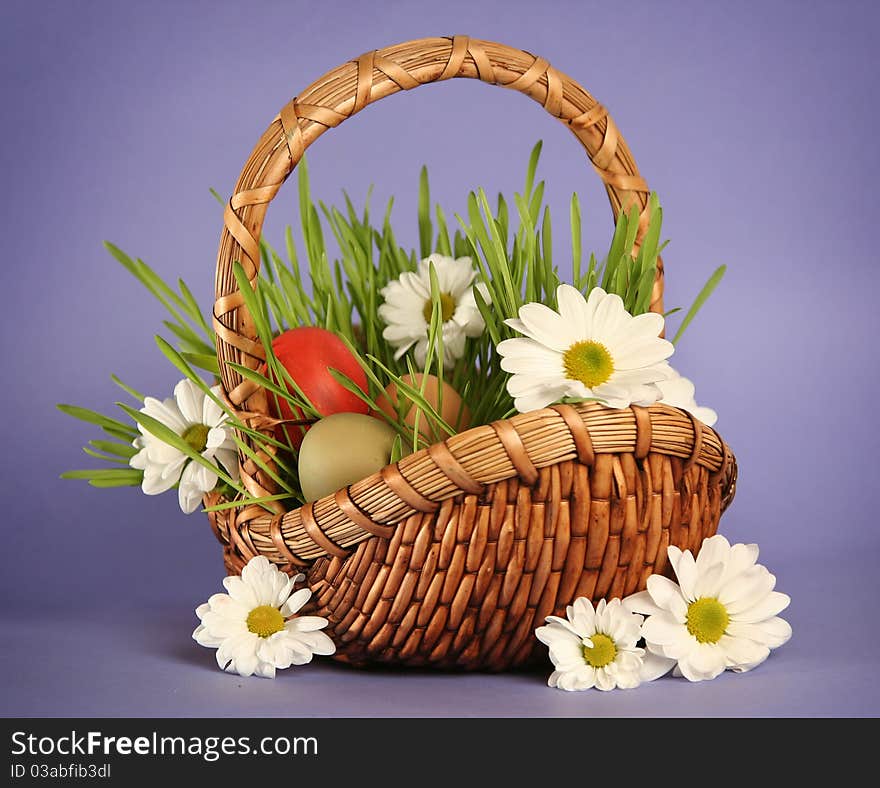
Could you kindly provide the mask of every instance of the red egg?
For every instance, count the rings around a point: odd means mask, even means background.
[[[338,382],[329,372],[332,367],[351,379],[365,394],[368,389],[366,374],[355,357],[337,335],[323,328],[305,326],[287,330],[274,339],[272,345],[275,356],[319,413],[323,416],[344,412],[367,414],[368,407],[364,402]],[[279,419],[303,419],[303,415],[297,408],[295,413],[286,400],[278,399]],[[292,443],[297,447],[304,436],[298,427],[288,427],[287,433]],[[275,398],[270,395],[269,399],[273,407]]]

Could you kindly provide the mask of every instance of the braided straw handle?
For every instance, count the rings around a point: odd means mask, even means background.
[[[545,59],[505,45],[460,36],[421,39],[369,52],[325,74],[282,108],[258,142],[243,169],[225,211],[216,271],[214,322],[223,386],[233,407],[254,414],[267,414],[266,392],[252,381],[245,380],[225,363],[230,361],[256,369],[266,357],[233,274],[233,263],[239,260],[250,282],[255,286],[260,264],[259,240],[267,206],[304,154],[306,148],[322,134],[378,99],[428,83],[459,77],[470,78],[516,90],[541,103],[547,112],[566,124],[581,143],[607,191],[614,216],[636,204],[640,210],[639,240],[648,224],[648,190],[623,139],[605,108],[576,82],[554,68]],[[255,467],[252,472],[243,476],[252,494],[264,495],[272,486]],[[659,259],[650,310],[662,313],[663,267]]]

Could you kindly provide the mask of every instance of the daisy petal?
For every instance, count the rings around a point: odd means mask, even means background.
[[[296,614],[308,601],[311,597],[311,591],[307,587],[294,592],[289,599],[284,604],[281,609],[282,614],[286,616],[291,616]]]
[[[238,602],[248,611],[256,607],[260,604],[254,590],[249,584],[245,583],[240,576],[228,576],[223,579],[222,583],[230,597]]]
[[[789,595],[774,591],[768,594],[761,600],[746,610],[737,613],[735,617],[736,621],[744,623],[757,623],[777,616],[777,614],[788,607],[791,601]]]
[[[724,652],[726,659],[726,667],[737,672],[744,672],[753,668],[765,661],[769,655],[770,650],[767,646],[745,638],[739,638],[723,635],[719,642],[719,646]]]
[[[198,388],[194,382],[188,379],[183,379],[175,386],[174,393],[174,398],[182,416],[188,424],[197,424],[202,422],[204,393]]]
[[[614,677],[605,669],[598,669],[596,672],[596,686],[599,690],[606,691],[612,690],[617,686]]]
[[[538,390],[522,396],[517,397],[514,402],[516,410],[521,413],[527,413],[533,411],[540,410],[559,400],[564,396],[564,392],[557,389],[549,388]]]
[[[751,607],[772,591],[775,586],[775,577],[762,565],[749,566],[745,571],[726,579],[717,594],[718,598],[727,608],[732,615]],[[725,566],[725,576],[728,570]]]
[[[729,557],[731,548],[727,539],[722,534],[716,534],[709,538],[705,539],[700,547],[696,560],[697,569],[701,572],[706,572],[713,564],[725,563]]]
[[[275,666],[269,663],[261,662],[260,661],[253,674],[262,678],[274,679],[276,674],[276,670]]]
[[[724,652],[715,644],[704,643],[699,645],[689,653],[685,659],[680,659],[678,665],[684,677],[691,681],[700,681],[714,679],[724,671],[726,663]]]
[[[726,662],[724,652],[718,644],[702,643],[690,654],[689,660],[694,669],[702,673],[710,675],[713,678],[719,675],[724,670]]]
[[[153,495],[160,494],[172,488],[177,481],[176,477],[164,478],[160,475],[152,472],[148,467],[145,471],[141,487],[142,491],[148,495]]]
[[[566,350],[572,343],[571,333],[569,329],[564,323],[560,315],[545,305],[538,303],[530,303],[520,307],[519,316],[522,327],[522,333],[547,347],[561,352]]]
[[[593,607],[586,598],[581,597],[575,600],[573,604],[569,609],[569,617],[573,625],[576,632],[584,636],[588,636],[594,634],[597,630],[598,623],[596,613]],[[599,605],[603,611],[605,606],[605,600],[600,600]]]
[[[588,308],[587,303],[580,291],[568,284],[562,284],[557,289],[557,301],[561,317],[568,323],[570,331],[574,337],[584,338],[591,336],[592,311]]]
[[[772,649],[782,646],[791,638],[792,632],[790,624],[782,618],[776,617],[756,623],[748,624],[731,621],[726,630],[728,634],[734,637],[747,638]]]
[[[692,639],[684,626],[673,618],[669,613],[665,612],[649,617],[645,622],[642,628],[644,639],[650,644],[671,645],[678,644],[687,639]]]
[[[709,566],[705,571],[700,571],[698,564],[696,565],[696,577],[693,590],[694,595],[697,599],[705,597],[717,598],[720,588],[720,584],[724,571],[724,564],[717,563]]]
[[[193,639],[202,646],[216,648],[220,646],[223,642],[222,638],[217,637],[211,634],[203,625],[199,625],[194,631],[192,635]]]
[[[654,601],[649,591],[645,590],[631,595],[623,599],[623,603],[624,607],[631,612],[647,615],[652,615],[665,612],[663,608],[657,605]]]
[[[697,577],[697,571],[695,561],[693,556],[689,550],[683,552],[676,547],[670,546],[668,550],[669,559],[672,565],[679,582],[682,594],[687,601],[695,601],[694,588]]]
[[[758,546],[754,544],[736,544],[731,547],[729,556],[726,564],[726,569],[722,585],[732,578],[748,570],[751,566],[755,565],[759,554]]]
[[[647,592],[653,601],[659,609],[669,611],[677,621],[684,622],[687,612],[687,603],[680,587],[668,578],[658,574],[654,574],[648,577],[647,586]]]
[[[327,634],[321,631],[312,631],[305,634],[305,639],[313,654],[324,656],[328,656],[334,654],[336,650],[334,643]]]
[[[298,616],[291,621],[297,631],[302,632],[307,632],[319,630],[328,626],[328,619],[318,616]]]
[[[193,513],[198,508],[203,496],[203,491],[199,483],[198,465],[191,461],[184,470],[179,482],[178,491],[179,505],[182,511],[187,514]]]
[[[650,682],[665,675],[671,671],[677,661],[661,656],[649,651],[644,655],[640,671],[640,680],[643,682]]]

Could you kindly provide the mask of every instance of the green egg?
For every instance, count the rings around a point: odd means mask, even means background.
[[[306,432],[299,450],[298,469],[302,491],[307,501],[313,501],[333,493],[378,471],[389,463],[396,431],[385,422],[371,416],[346,412],[333,414],[318,421]]]

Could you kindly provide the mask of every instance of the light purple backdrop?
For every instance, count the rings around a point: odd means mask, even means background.
[[[3,81],[2,165],[3,485],[1,712],[9,715],[400,714],[877,714],[877,504],[878,269],[875,250],[878,175],[876,9],[871,2],[545,2],[387,2],[7,2],[0,27],[0,77]],[[667,680],[634,693],[564,695],[544,688],[542,675],[449,677],[420,674],[361,673],[331,665],[287,672],[276,683],[225,676],[213,668],[213,655],[189,641],[195,605],[220,588],[221,556],[203,516],[182,516],[173,495],[149,499],[132,490],[102,491],[56,478],[63,469],[89,465],[78,449],[93,433],[52,409],[59,400],[105,410],[119,397],[109,373],[162,397],[177,377],[152,344],[163,312],[100,247],[109,238],[168,277],[183,276],[204,303],[210,302],[221,215],[207,188],[228,193],[254,142],[285,101],[324,72],[366,50],[418,37],[459,33],[501,41],[545,56],[607,104],[666,210],[668,305],[687,304],[715,265],[727,262],[730,274],[676,353],[679,368],[697,380],[698,398],[721,413],[718,428],[737,453],[742,474],[737,499],[721,528],[732,540],[754,541],[790,596],[794,639],[751,676],[727,676],[705,687]],[[560,261],[567,255],[567,196],[577,189],[587,210],[587,248],[606,249],[611,224],[605,196],[574,138],[521,95],[460,80],[388,99],[323,138],[308,154],[317,196],[335,201],[344,187],[359,202],[372,182],[379,198],[397,194],[396,225],[405,241],[416,241],[414,199],[419,165],[430,165],[434,190],[450,214],[463,209],[466,190],[479,184],[509,192],[520,186],[527,152],[538,137],[546,140],[541,174],[548,179]],[[296,215],[291,184],[270,209],[267,232],[273,240]]]

